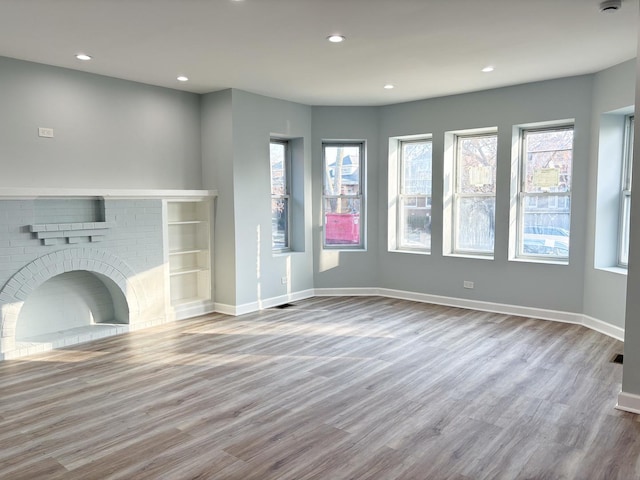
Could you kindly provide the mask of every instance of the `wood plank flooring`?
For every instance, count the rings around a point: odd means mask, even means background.
[[[580,326],[374,297],[360,298],[311,298],[286,309],[272,309],[240,317],[209,315],[0,364],[0,479],[220,479],[224,480],[315,479],[437,480],[532,479],[640,479],[640,423],[635,415],[614,410],[623,368],[609,360],[623,349],[621,343]]]

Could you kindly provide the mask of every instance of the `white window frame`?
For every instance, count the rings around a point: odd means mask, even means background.
[[[366,162],[365,158],[366,152],[366,146],[364,141],[333,140],[326,140],[322,142],[322,229],[322,244],[324,249],[331,250],[365,250],[365,227],[366,221],[365,194]],[[329,195],[325,193],[326,176],[327,172],[326,151],[328,147],[359,147],[359,173],[358,192],[354,195]],[[325,210],[326,200],[336,198],[339,201],[343,199],[355,199],[359,200],[360,207],[359,216],[359,244],[326,244],[326,228],[325,221],[327,212]]]
[[[529,254],[524,253],[524,211],[526,198],[536,198],[536,203],[540,198],[547,197],[567,196],[570,202],[569,217],[571,218],[572,181],[567,192],[557,192],[525,193],[526,181],[525,175],[527,158],[526,145],[526,136],[529,132],[534,133],[563,130],[573,130],[575,135],[575,126],[573,122],[554,122],[554,123],[524,126],[517,129],[518,135],[517,189],[516,196],[516,229],[514,251],[513,259],[520,260],[556,264],[568,264],[569,256],[556,256]],[[572,146],[572,156],[575,151],[575,137]],[[572,157],[572,171],[574,163],[574,159]],[[571,176],[573,181],[573,172]],[[569,237],[571,239],[571,231]]]
[[[404,163],[404,145],[414,143],[431,143],[433,149],[433,144],[431,135],[422,137],[407,139],[398,139],[398,175],[396,225],[397,250],[431,253],[431,240],[428,247],[417,247],[404,244],[405,219],[403,209],[407,197],[414,198],[424,198],[426,206],[432,208],[432,200],[433,192],[430,194],[405,194]]]
[[[463,249],[458,246],[458,209],[461,199],[481,197],[494,199],[494,229],[495,227],[495,209],[497,197],[495,193],[491,194],[475,193],[461,193],[460,178],[459,171],[460,167],[459,160],[459,139],[489,137],[496,137],[496,143],[498,140],[498,134],[497,129],[489,129],[478,132],[460,132],[454,133],[453,142],[453,163],[452,206],[451,237],[451,253],[455,255],[493,258],[495,250],[495,230],[494,233],[494,249],[490,252],[473,249]],[[494,176],[494,182],[497,188],[497,180]],[[496,170],[495,174],[497,174],[497,158],[496,161]]]
[[[617,263],[619,267],[628,268],[628,260],[629,238],[630,225],[628,213],[630,211],[632,188],[632,177],[634,130],[635,119],[633,114],[625,117],[625,128],[621,186],[619,216],[619,230]]]
[[[272,185],[271,190],[271,203],[275,200],[282,200],[286,205],[287,214],[285,218],[285,247],[276,247],[273,241],[274,230],[272,224],[272,251],[278,253],[287,252],[291,251],[291,146],[288,140],[276,138],[270,138],[270,145],[275,144],[284,146],[284,163],[283,167],[285,179],[285,194],[274,194]],[[271,171],[271,157],[270,159],[270,183],[274,177]]]

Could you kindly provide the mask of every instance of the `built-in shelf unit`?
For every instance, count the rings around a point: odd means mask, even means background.
[[[183,318],[199,311],[204,312],[211,309],[206,307],[212,303],[211,268],[211,198],[194,199],[175,199],[167,200],[167,225],[170,301],[177,318]]]

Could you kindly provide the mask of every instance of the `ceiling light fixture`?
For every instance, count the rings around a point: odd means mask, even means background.
[[[327,37],[327,40],[332,43],[340,43],[342,42],[347,38],[342,35],[336,34],[334,34]]]
[[[615,12],[621,8],[622,6],[622,0],[606,0],[602,2],[601,2],[599,6],[600,12],[605,13],[611,13]]]
[[[83,53],[80,53],[75,55],[75,57],[79,60],[83,61],[87,61],[92,59],[92,57],[88,55]]]
[[[394,88],[395,86],[392,84],[385,84],[383,88],[389,90]]]
[[[187,82],[189,80],[188,77],[184,76],[178,76],[177,79],[178,81],[183,82]]]
[[[480,70],[484,73],[488,73],[493,72],[495,68],[492,66],[487,66]]]

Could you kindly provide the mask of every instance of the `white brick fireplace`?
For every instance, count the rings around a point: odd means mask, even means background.
[[[171,321],[177,316],[171,303],[167,222],[167,201],[205,200],[216,195],[210,191],[116,191],[0,189],[0,359],[14,358]],[[203,312],[208,310],[206,305],[197,305],[193,312]]]

